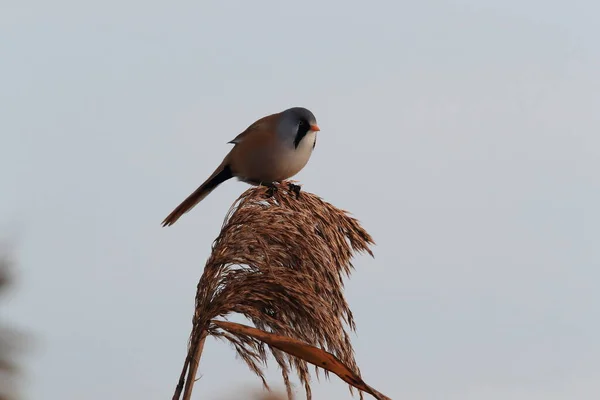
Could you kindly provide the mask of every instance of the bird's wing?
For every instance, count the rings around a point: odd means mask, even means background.
[[[275,128],[275,123],[279,114],[279,113],[263,117],[252,124],[244,131],[238,135],[232,140],[227,143],[233,144],[237,144],[244,140],[247,136],[261,132],[268,132]]]

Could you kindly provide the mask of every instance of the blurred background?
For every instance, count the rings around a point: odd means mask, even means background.
[[[599,3],[594,1],[488,0],[360,1],[173,1],[108,0],[101,2],[5,0],[0,7],[0,233],[15,239],[13,286],[2,297],[2,325],[25,331],[35,344],[30,351],[10,355],[20,366],[18,390],[23,399],[170,399],[185,356],[197,281],[226,211],[247,185],[230,180],[171,228],[160,228],[160,221],[210,174],[230,148],[229,141],[259,117],[297,105],[312,109],[322,130],[310,163],[296,178],[310,191],[353,213],[376,239],[375,258],[359,257],[346,292],[359,326],[353,341],[365,381],[394,399],[597,399],[600,394],[600,243],[600,90]],[[209,338],[201,362],[194,398],[227,399],[239,388],[258,388],[259,382],[226,344]],[[348,387],[335,377],[314,384],[315,399],[349,399]],[[267,375],[273,388],[282,389],[280,374],[272,364]]]

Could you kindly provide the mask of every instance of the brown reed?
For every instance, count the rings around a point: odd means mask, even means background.
[[[294,371],[305,388],[307,398],[311,399],[310,376],[307,362],[249,335],[224,329],[212,320],[234,313],[243,314],[257,329],[273,334],[294,339],[329,352],[360,380],[360,372],[355,360],[349,332],[355,329],[354,319],[343,292],[343,279],[349,276],[353,267],[351,261],[356,252],[372,253],[369,247],[374,243],[370,235],[363,229],[355,218],[308,192],[298,192],[290,182],[283,182],[273,189],[261,186],[251,188],[244,192],[232,206],[214,243],[197,288],[196,305],[187,356],[178,386],[173,399],[179,399],[185,383],[184,399],[189,399],[205,337],[210,335],[230,342],[240,357],[268,388],[263,372],[270,351],[280,368],[289,398],[293,398],[289,376]]]

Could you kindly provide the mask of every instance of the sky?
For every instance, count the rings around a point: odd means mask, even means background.
[[[170,399],[185,357],[197,282],[228,207],[248,185],[233,180],[225,183],[171,228],[160,228],[162,219],[209,175],[230,148],[227,142],[258,118],[296,105],[313,110],[321,130],[310,164],[295,177],[308,190],[356,216],[375,239],[374,258],[359,256],[345,292],[359,327],[352,337],[358,364],[367,383],[394,399],[433,400],[536,400],[597,399],[600,395],[600,210],[600,46],[599,3],[595,1],[488,0],[360,1],[173,1],[108,0],[101,2],[6,0],[0,6],[0,235],[15,244],[16,284],[3,308],[3,318],[32,335],[34,345],[23,358],[23,393],[27,399]],[[239,388],[261,385],[226,343],[207,340],[193,398],[224,399]],[[348,399],[347,386],[336,377],[313,384],[314,399]],[[273,363],[266,374],[273,388],[283,387],[279,372]]]

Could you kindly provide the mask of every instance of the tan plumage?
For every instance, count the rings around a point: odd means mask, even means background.
[[[316,133],[319,129],[313,114],[305,108],[292,108],[282,112],[264,117],[251,124],[248,128],[230,141],[234,146],[211,176],[190,195],[165,218],[162,225],[167,226],[173,225],[182,215],[189,211],[223,182],[233,177],[245,182],[256,185],[282,181],[295,175],[306,165],[314,147],[316,138]]]

